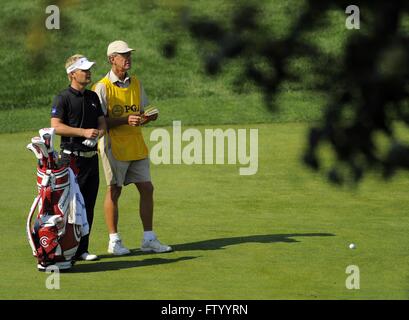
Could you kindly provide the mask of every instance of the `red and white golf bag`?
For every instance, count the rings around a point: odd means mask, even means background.
[[[27,148],[33,152],[38,160],[37,177],[38,194],[33,203],[27,218],[26,229],[29,243],[38,262],[37,267],[41,272],[51,265],[57,266],[60,270],[69,269],[75,263],[74,259],[81,237],[88,234],[88,223],[86,219],[85,205],[73,172],[69,167],[58,167],[56,154],[53,149],[54,134],[55,132],[53,128],[40,129],[40,137],[34,137]],[[32,225],[33,216],[37,209],[37,215]]]

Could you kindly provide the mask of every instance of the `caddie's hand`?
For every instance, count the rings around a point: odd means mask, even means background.
[[[99,133],[100,132],[96,129],[82,129],[84,130],[83,135],[85,138],[90,139],[94,139],[98,137]]]
[[[128,124],[131,126],[139,126],[141,123],[141,116],[137,115],[129,115],[128,118]]]
[[[144,125],[145,123],[149,122],[149,118],[145,116],[142,114],[141,117],[140,125]]]

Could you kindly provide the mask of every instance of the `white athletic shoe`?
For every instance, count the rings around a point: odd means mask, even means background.
[[[79,260],[90,261],[98,260],[98,256],[94,254],[90,254],[87,252],[83,253],[79,258]]]
[[[114,241],[110,241],[109,244],[108,249],[108,253],[112,253],[111,254],[120,256],[121,255],[125,255],[130,253],[130,250],[123,246],[121,240],[118,240]]]
[[[146,252],[150,252],[161,253],[170,252],[173,250],[170,246],[162,244],[159,240],[155,239],[153,240],[143,240],[142,243],[141,247],[141,251]]]

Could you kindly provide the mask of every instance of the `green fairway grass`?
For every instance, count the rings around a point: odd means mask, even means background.
[[[100,261],[77,263],[70,273],[61,274],[60,290],[46,290],[45,281],[49,275],[38,272],[25,235],[25,220],[36,191],[34,156],[23,148],[37,132],[29,132],[0,135],[0,146],[2,150],[0,173],[2,232],[0,299],[408,299],[408,250],[407,233],[409,226],[407,190],[409,186],[408,174],[402,174],[389,183],[381,183],[376,176],[369,177],[354,191],[332,187],[320,176],[312,174],[301,165],[299,159],[302,153],[307,125],[303,123],[227,125],[220,128],[257,128],[259,132],[259,170],[254,176],[239,176],[239,165],[152,165],[152,176],[155,187],[155,229],[161,240],[175,248],[175,252],[164,254],[144,254],[139,251],[142,229],[137,212],[138,197],[132,185],[124,189],[120,204],[120,229],[125,245],[132,249],[131,255],[120,257],[109,256],[106,252],[108,237],[103,217],[102,205],[105,188],[102,172],[90,249],[101,257]],[[360,290],[350,290],[345,287],[346,269],[350,265],[357,265],[360,271]],[[150,132],[155,128],[145,129],[145,139],[149,141]],[[196,126],[200,131],[215,126]],[[350,243],[356,243],[356,250],[348,249]]]
[[[169,125],[174,120],[181,120],[183,124],[226,124],[284,122],[299,122],[312,121],[320,119],[323,106],[323,97],[306,92],[293,91],[278,99],[278,112],[273,113],[263,105],[261,97],[255,94],[224,97],[215,96],[204,98],[187,97],[185,98],[174,98],[163,101],[158,101],[153,105],[157,106],[160,112],[160,116],[158,120],[148,125],[151,126],[162,126]],[[4,111],[0,111],[0,133],[9,132],[7,133],[26,131],[49,126],[50,108],[30,108],[26,109],[15,109]]]

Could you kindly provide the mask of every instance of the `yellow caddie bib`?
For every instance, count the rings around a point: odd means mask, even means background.
[[[148,149],[144,141],[141,128],[139,127],[130,126],[127,124],[110,128],[108,132],[111,143],[111,148],[113,156],[118,160],[124,161],[128,161],[144,159],[148,156]],[[138,79],[132,76],[129,88],[121,88],[115,85],[106,77],[98,81],[106,85],[107,107],[107,116],[110,118],[114,118],[127,117],[132,114],[139,115],[141,110],[140,103],[140,85]]]

